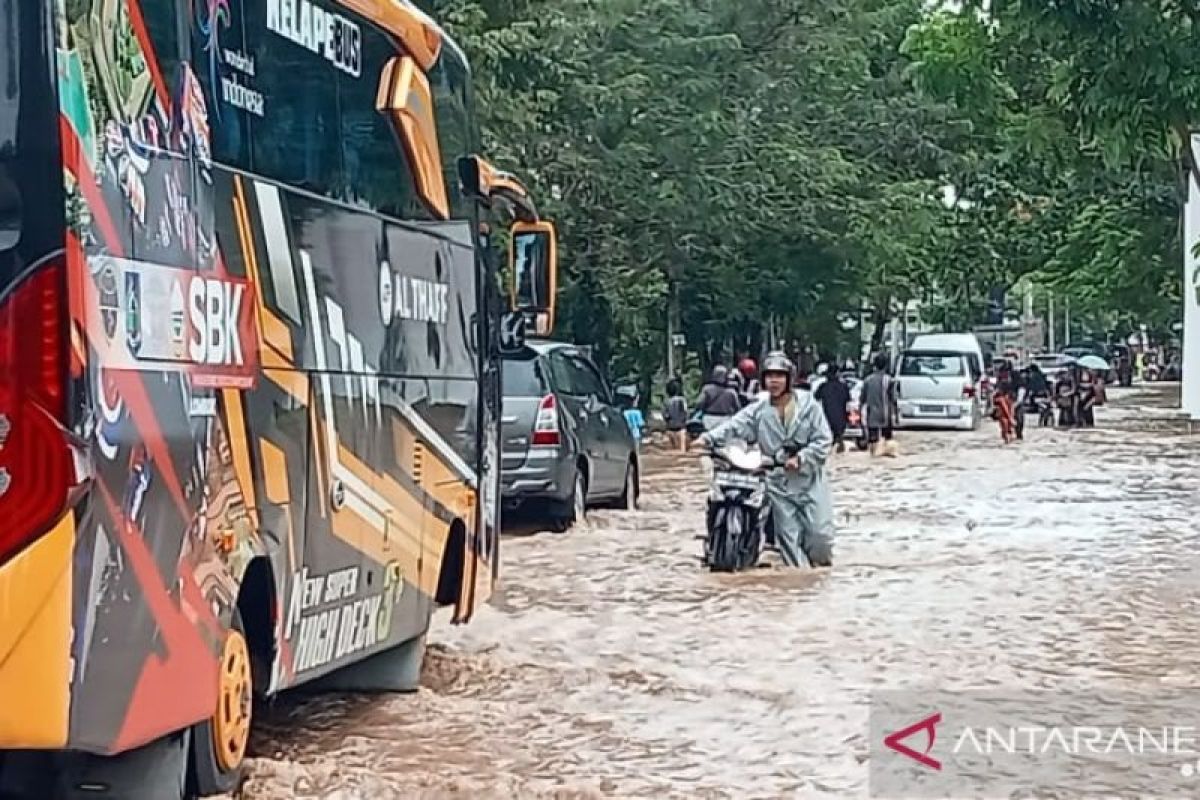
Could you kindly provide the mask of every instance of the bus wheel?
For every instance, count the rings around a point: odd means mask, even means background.
[[[240,613],[235,607],[232,626],[225,639],[219,664],[218,705],[211,718],[194,726],[192,733],[191,764],[191,789],[198,797],[235,791],[241,782],[252,717],[253,699],[253,678],[249,650]]]

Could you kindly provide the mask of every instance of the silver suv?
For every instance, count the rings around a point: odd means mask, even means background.
[[[503,401],[502,464],[502,490],[506,509],[525,505],[545,514],[557,530],[563,531],[585,517],[588,506],[609,501],[621,508],[635,508],[640,490],[640,464],[637,446],[621,410],[616,407],[609,386],[584,351],[572,345],[547,341],[528,341],[522,352],[505,355],[502,370]]]

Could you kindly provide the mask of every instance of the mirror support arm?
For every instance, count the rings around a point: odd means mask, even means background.
[[[525,223],[539,222],[540,218],[529,191],[515,175],[497,169],[480,156],[469,156],[459,160],[460,179],[467,194],[474,197],[488,208],[500,210]]]

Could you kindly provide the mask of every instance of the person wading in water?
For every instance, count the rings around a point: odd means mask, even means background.
[[[756,444],[764,455],[775,459],[783,468],[770,471],[767,477],[767,495],[770,501],[776,544],[785,563],[793,567],[831,566],[834,529],[832,501],[824,467],[832,445],[832,437],[822,409],[809,392],[797,390],[793,385],[794,366],[783,352],[772,352],[764,359],[762,377],[768,395],[755,401],[730,419],[700,437],[695,445],[701,448],[720,447],[733,440]]]

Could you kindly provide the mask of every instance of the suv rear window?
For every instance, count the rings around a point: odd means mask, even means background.
[[[503,395],[509,397],[540,397],[546,394],[545,383],[542,377],[540,364],[538,359],[504,359],[502,367],[502,385]]]
[[[961,354],[949,353],[920,352],[918,353],[906,353],[902,360],[899,372],[900,376],[949,377],[961,377],[965,375],[965,359]]]

